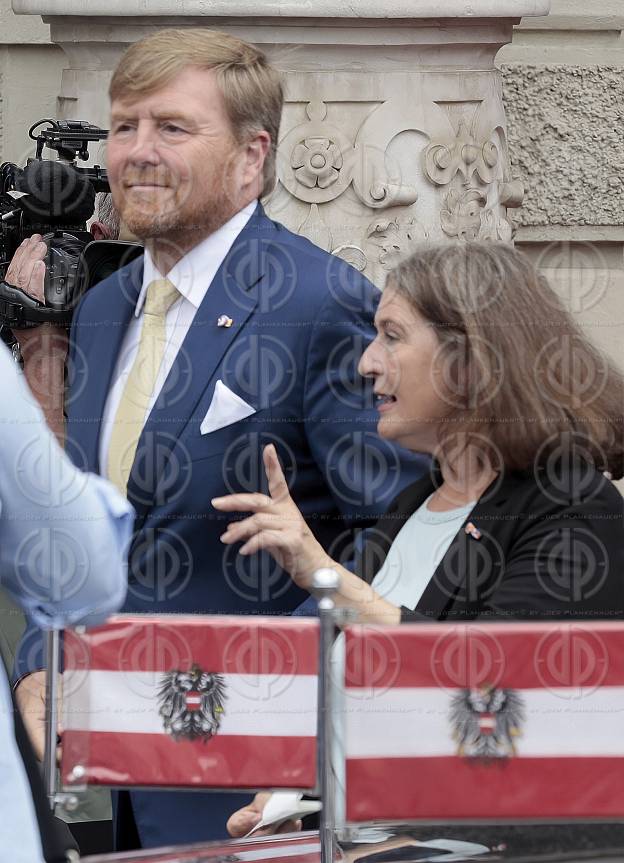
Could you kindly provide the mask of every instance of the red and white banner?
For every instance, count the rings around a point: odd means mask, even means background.
[[[65,637],[63,687],[63,782],[69,786],[87,783],[120,786],[169,786],[246,788],[273,787],[311,789],[316,780],[318,621],[246,616],[229,617],[118,615],[105,625],[80,634],[68,632]]]
[[[348,821],[442,819],[620,818],[624,816],[624,623],[568,623],[564,624],[430,624],[383,628],[353,626],[346,631],[346,674],[345,713],[347,817]]]

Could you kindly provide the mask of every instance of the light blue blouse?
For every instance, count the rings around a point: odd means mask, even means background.
[[[393,542],[382,566],[373,579],[372,586],[377,593],[394,605],[414,610],[432,576],[461,526],[475,505],[475,500],[462,507],[443,512],[433,512],[428,509],[429,497],[407,520]]]

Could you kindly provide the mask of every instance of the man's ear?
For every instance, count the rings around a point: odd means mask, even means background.
[[[91,224],[89,230],[95,240],[102,240],[111,239],[111,232],[107,226],[102,222],[98,220],[94,220]]]
[[[251,185],[257,182],[261,192],[263,184],[263,169],[264,163],[271,146],[271,139],[269,133],[264,130],[260,130],[253,138],[249,140],[245,146],[245,165],[242,178],[244,185]]]

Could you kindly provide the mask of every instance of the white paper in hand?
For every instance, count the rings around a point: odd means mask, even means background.
[[[274,792],[269,798],[263,810],[261,819],[246,836],[250,836],[259,830],[271,826],[276,829],[284,822],[291,819],[295,820],[319,811],[322,807],[321,802],[316,800],[302,800],[302,792]]]

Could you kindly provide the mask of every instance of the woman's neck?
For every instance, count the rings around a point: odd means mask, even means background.
[[[488,464],[484,465],[481,461],[471,457],[470,452],[466,452],[458,458],[451,462],[439,458],[440,469],[442,476],[442,482],[434,492],[427,505],[429,510],[441,512],[461,507],[473,501],[477,501],[495,478],[498,473]]]

